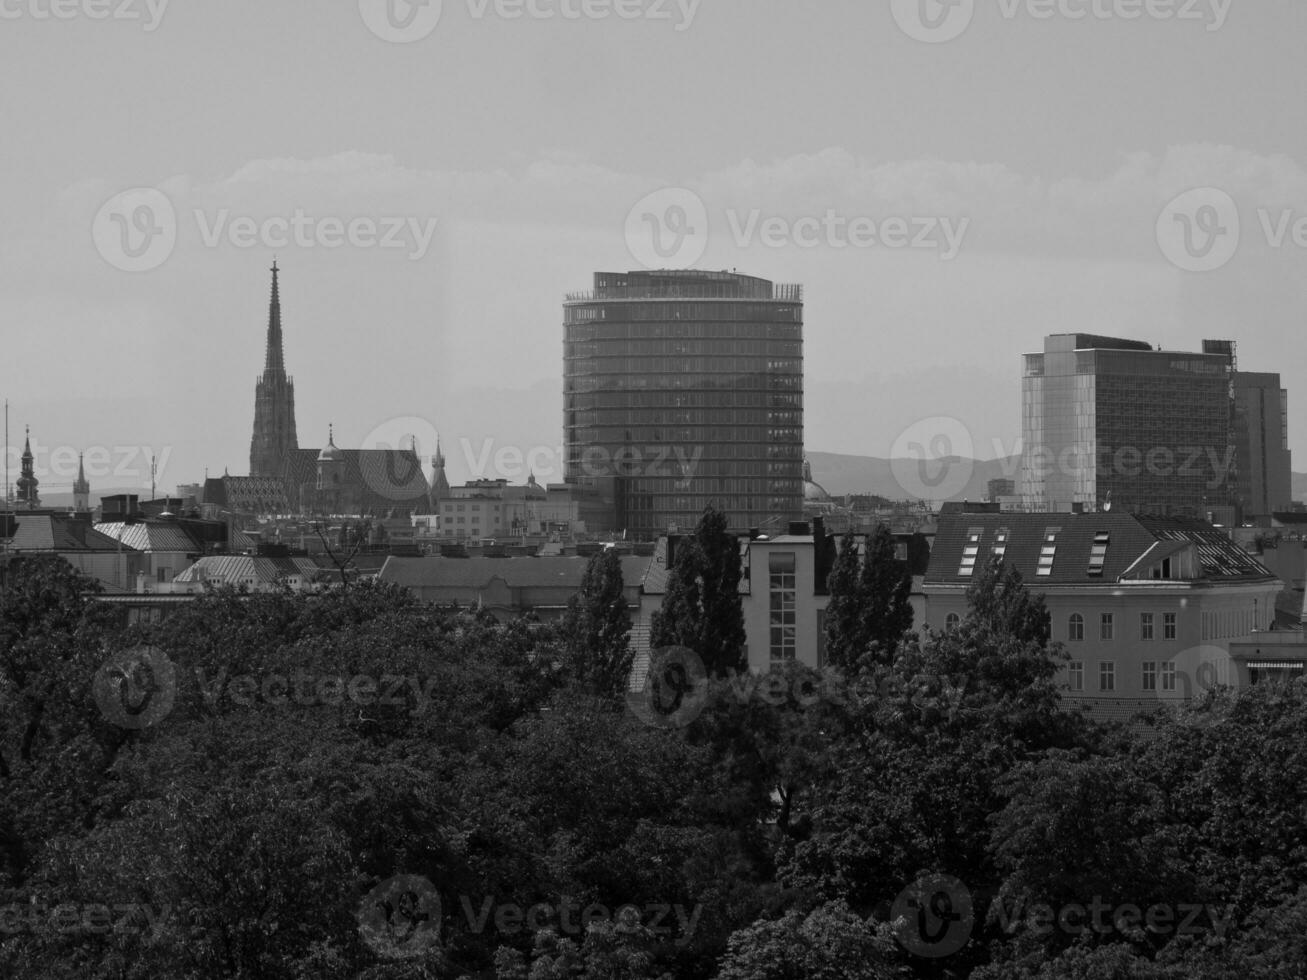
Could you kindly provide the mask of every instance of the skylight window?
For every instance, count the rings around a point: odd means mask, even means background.
[[[992,551],[993,557],[1002,560],[1005,556],[1009,533],[1009,528],[1000,528],[996,533],[995,540]]]
[[[958,573],[962,577],[969,577],[973,575],[980,548],[980,541],[983,528],[969,528],[967,539]]]
[[[1104,573],[1105,560],[1110,540],[1110,532],[1097,532],[1091,550],[1088,571],[1090,577],[1101,577]]]
[[[1048,528],[1045,533],[1044,540],[1040,553],[1036,576],[1043,577],[1051,576],[1056,555],[1057,538],[1062,528]]]

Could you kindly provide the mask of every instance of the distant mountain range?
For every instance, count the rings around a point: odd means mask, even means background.
[[[817,452],[809,452],[808,457],[812,467],[814,480],[829,493],[837,496],[851,493],[872,494],[895,500],[916,496],[902,487],[894,472],[915,472],[915,463],[901,460],[897,465],[889,459]],[[972,469],[964,487],[953,494],[950,499],[959,500],[984,501],[987,497],[989,480],[1003,478],[1016,479],[1019,472],[1020,456],[1013,456],[991,460],[977,460],[955,457],[950,460],[952,471],[961,473],[967,466]],[[1307,473],[1296,473],[1292,473],[1292,495],[1295,500],[1307,500]]]

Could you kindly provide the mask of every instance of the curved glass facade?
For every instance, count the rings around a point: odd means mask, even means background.
[[[611,505],[612,528],[636,538],[653,538],[673,528],[691,529],[709,503],[726,512],[733,529],[771,528],[802,517],[803,410],[802,289],[733,273],[665,272],[596,273],[594,292],[569,295],[564,308],[564,433],[568,482],[597,488]]]

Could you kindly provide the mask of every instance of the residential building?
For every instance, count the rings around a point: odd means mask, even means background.
[[[986,561],[998,557],[1018,570],[1032,593],[1043,595],[1052,620],[1052,640],[1063,645],[1071,658],[1058,677],[1069,697],[1182,701],[1208,686],[1247,684],[1248,677],[1231,653],[1233,643],[1262,635],[1275,624],[1276,600],[1284,583],[1220,530],[1195,519],[1140,516],[1123,513],[993,513],[958,508],[941,514],[924,584],[926,621],[931,628],[950,628],[967,615],[966,593]]]
[[[726,513],[731,526],[740,531],[798,519],[803,511],[803,288],[733,273],[686,270],[595,274],[593,291],[569,295],[564,305],[564,434],[567,483],[596,488],[607,503],[606,526],[591,527],[592,532],[623,531],[636,540],[654,540],[670,531],[692,528],[709,503]]]
[[[114,591],[131,590],[139,573],[149,569],[149,558],[129,543],[123,543],[93,527],[90,514],[72,514],[48,511],[32,512],[20,511],[0,517],[0,540],[4,541],[5,557],[20,555],[57,557],[84,574],[96,580],[106,589]]]

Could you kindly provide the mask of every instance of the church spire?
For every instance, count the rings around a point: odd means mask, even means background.
[[[38,491],[39,481],[34,474],[34,457],[30,444],[30,427],[26,427],[24,450],[21,459],[21,474],[17,482],[19,500],[27,505],[29,510],[35,510],[40,504]]]
[[[279,269],[275,258],[271,269],[272,275],[271,295],[266,347],[265,374],[284,375],[284,357],[279,290]]]
[[[89,512],[90,508],[89,504],[90,488],[89,481],[85,475],[83,454],[79,454],[79,465],[78,474],[73,486],[74,494],[74,510],[79,513]]]

